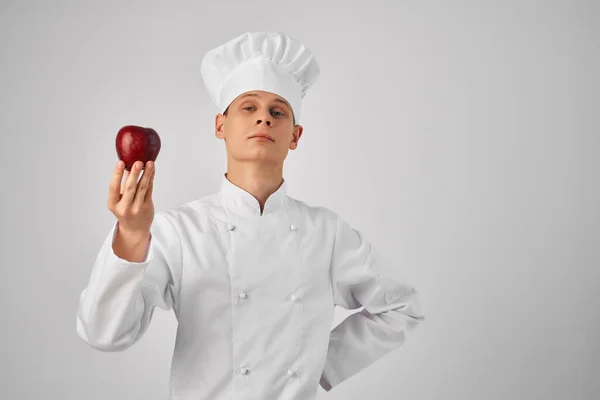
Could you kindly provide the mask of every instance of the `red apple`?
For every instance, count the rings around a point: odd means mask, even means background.
[[[125,169],[131,171],[133,164],[137,161],[141,161],[144,163],[141,169],[145,168],[146,162],[151,161],[155,161],[159,153],[161,147],[161,143],[159,135],[154,129],[132,125],[127,125],[120,129],[116,137],[116,149],[119,159],[125,162]]]

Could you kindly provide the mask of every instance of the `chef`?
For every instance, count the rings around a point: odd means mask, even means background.
[[[200,70],[209,94],[221,113],[216,116],[215,135],[224,141],[227,153],[227,172],[223,174],[219,189],[210,195],[155,213],[152,205],[153,163],[149,162],[138,184],[141,162],[128,174],[125,191],[115,193],[115,184],[111,184],[108,207],[117,217],[97,255],[87,286],[82,291],[77,312],[77,331],[82,340],[99,351],[123,351],[134,345],[148,329],[155,307],[174,311],[178,324],[169,382],[170,400],[315,400],[319,384],[326,392],[404,344],[406,337],[423,319],[417,291],[394,265],[390,264],[363,234],[330,209],[306,203],[287,195],[287,182],[283,177],[283,164],[289,150],[295,150],[304,129],[301,125],[302,103],[308,89],[321,74],[316,59],[304,44],[280,32],[251,32],[240,35],[206,53]],[[332,330],[335,305],[348,310],[362,309],[349,316]],[[113,182],[121,182],[123,165],[116,166]]]

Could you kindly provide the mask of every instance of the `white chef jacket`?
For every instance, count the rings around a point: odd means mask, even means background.
[[[178,323],[169,384],[170,400],[315,400],[319,384],[328,391],[403,344],[408,333],[424,320],[416,290],[395,267],[391,267],[365,237],[328,208],[311,206],[286,194],[286,181],[267,199],[262,214],[258,201],[249,193],[230,182],[224,173],[219,192],[155,214],[144,262],[129,262],[116,256],[111,249],[118,221],[114,223],[96,258],[87,287],[82,291],[77,312],[77,333],[87,343],[100,351],[123,351],[137,342],[149,327],[155,307],[175,312]],[[332,329],[335,305],[351,310],[363,307]]]

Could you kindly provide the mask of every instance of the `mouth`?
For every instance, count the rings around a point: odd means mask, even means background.
[[[267,140],[273,142],[274,142],[273,138],[270,135],[262,133],[258,133],[260,134],[255,134],[249,137],[249,139]]]

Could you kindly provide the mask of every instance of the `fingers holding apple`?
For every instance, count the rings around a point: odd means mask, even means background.
[[[139,197],[144,200],[151,200],[153,188],[153,182],[155,174],[155,167],[154,162],[150,161],[144,166],[140,161],[135,163],[131,171],[124,170],[124,165],[123,161],[119,161],[115,167],[109,187],[109,193],[108,204],[109,208],[116,206],[121,201],[131,204]],[[139,179],[140,173],[142,173],[142,178]],[[139,192],[142,196],[137,196]]]
[[[137,160],[133,165],[131,170],[126,179],[124,183],[124,188],[123,193],[121,198],[121,202],[128,206],[132,205],[134,203],[134,199],[139,196],[139,192],[142,188],[142,182],[146,177],[146,181],[150,173],[149,169],[144,169],[143,163]],[[143,175],[142,179],[139,179],[141,173]],[[146,194],[144,193],[142,197]]]
[[[123,172],[124,172],[124,176],[122,179],[120,190],[120,191],[121,196],[124,192],[125,187],[125,183],[127,182],[130,172],[130,171],[125,169]]]
[[[132,209],[134,213],[138,212],[143,208],[145,203],[152,203],[152,193],[154,173],[154,164],[151,160],[145,166],[141,165],[137,169],[144,169],[142,177],[137,183],[134,198],[132,202]]]
[[[154,162],[150,161],[144,166],[142,162],[138,161],[134,163],[132,169],[122,184],[124,168],[124,163],[120,161],[115,168],[109,189],[108,209],[117,217],[121,230],[134,234],[147,232],[150,228],[154,215],[154,206],[152,201],[153,181],[155,173]],[[141,173],[141,179],[138,180]]]
[[[120,160],[115,167],[113,173],[109,186],[109,192],[107,206],[112,211],[113,209],[120,200],[123,192],[123,183],[122,185],[124,163]]]

